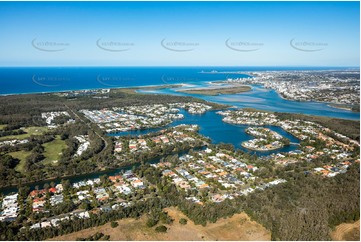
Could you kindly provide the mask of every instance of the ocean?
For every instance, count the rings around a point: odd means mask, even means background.
[[[0,91],[0,95],[32,93],[53,92],[90,89],[127,87],[183,83],[194,83],[208,81],[224,80],[228,78],[247,77],[245,74],[235,74],[219,73],[220,72],[232,72],[271,71],[294,70],[326,70],[343,69],[345,68],[325,67],[0,67],[0,80],[1,86]],[[218,71],[216,73],[211,71]]]
[[[267,71],[314,70],[343,70],[348,68],[334,67],[2,67],[0,70],[0,95],[55,92],[75,90],[132,87],[158,85],[185,84],[189,86],[200,87],[207,86],[210,81],[218,81],[225,80],[229,78],[244,78],[251,77],[243,72]],[[201,95],[180,93],[174,88],[169,88],[158,90],[143,90],[139,92],[159,94],[185,95],[192,96],[209,101],[233,106],[239,108],[243,108],[247,107],[270,111],[283,112],[298,113],[356,120],[360,120],[360,114],[356,112],[330,107],[327,103],[311,102],[299,102],[282,99],[274,90],[266,89],[258,85],[252,85],[252,91],[244,93],[230,95],[208,96]]]

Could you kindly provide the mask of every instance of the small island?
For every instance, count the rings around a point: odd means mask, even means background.
[[[261,127],[250,127],[245,130],[247,134],[249,134],[257,138],[248,141],[242,142],[243,143],[241,145],[245,148],[252,150],[259,151],[269,151],[281,148],[285,146],[290,144],[290,141],[288,139],[283,137],[279,134],[278,133],[267,128]]]
[[[346,110],[354,112],[360,112],[360,106],[358,105],[343,104],[335,103],[330,103],[328,106],[335,108]]]
[[[177,92],[179,92],[191,94],[196,94],[214,96],[224,94],[235,94],[245,92],[247,92],[251,90],[251,87],[242,85],[243,86],[235,86],[219,87],[199,88],[191,89],[177,90]]]

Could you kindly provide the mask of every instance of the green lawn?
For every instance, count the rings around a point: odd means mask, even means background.
[[[48,128],[46,127],[27,127],[23,129],[26,133],[27,134],[16,135],[12,135],[1,137],[0,136],[0,141],[6,140],[19,139],[24,139],[28,138],[32,135],[40,135],[48,131]]]
[[[0,125],[0,130],[2,130],[8,125]]]
[[[43,144],[44,149],[44,153],[43,154],[45,157],[46,158],[42,161],[44,165],[52,165],[56,164],[56,161],[59,160],[62,154],[62,152],[67,146],[65,142],[66,141],[61,140],[59,134],[54,141],[53,139],[53,141]]]
[[[31,153],[31,151],[17,151],[15,152],[11,152],[7,154],[11,155],[14,158],[16,158],[20,160],[20,162],[15,168],[16,171],[23,173],[24,171],[25,160]]]

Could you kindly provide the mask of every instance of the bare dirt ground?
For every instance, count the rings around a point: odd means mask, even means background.
[[[343,223],[339,225],[331,232],[331,236],[332,240],[337,241],[360,241],[360,220],[357,221],[353,223]]]
[[[215,224],[208,224],[204,227],[200,225],[196,225],[185,216],[185,215],[175,208],[167,208],[168,213],[174,220],[173,225],[165,225],[168,229],[167,233],[159,233],[155,232],[154,228],[149,228],[145,225],[146,221],[146,215],[137,220],[135,219],[126,219],[118,220],[119,226],[115,228],[111,228],[110,223],[94,228],[87,229],[77,232],[62,236],[56,237],[50,240],[75,240],[80,237],[85,238],[94,234],[100,232],[106,235],[110,235],[110,240],[135,240],[158,241],[169,240],[173,241],[208,240],[246,240],[254,240],[259,241],[271,239],[271,233],[259,224],[253,221],[244,213],[234,215],[230,218],[218,220]],[[179,224],[179,218],[186,218],[189,222],[185,225]]]

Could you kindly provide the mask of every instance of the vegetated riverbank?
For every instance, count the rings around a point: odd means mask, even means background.
[[[251,91],[249,90],[253,89],[249,86],[233,86],[231,87],[217,87],[201,88],[189,89],[177,90],[177,92],[179,92],[191,94],[209,95],[213,96],[223,94],[235,94],[245,92]]]
[[[137,93],[136,91],[140,89],[145,90],[158,90],[170,88],[177,88],[185,86],[182,84],[170,84],[168,85],[154,85],[144,86],[132,87],[116,88],[112,89],[113,91],[116,90],[120,90],[121,92],[125,92],[133,94]]]

